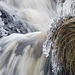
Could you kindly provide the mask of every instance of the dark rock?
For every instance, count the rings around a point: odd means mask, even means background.
[[[1,9],[0,8],[0,12],[3,14],[0,16],[6,25],[7,24],[10,22],[10,24],[13,20],[12,16],[9,15],[5,10]]]
[[[27,25],[29,24],[23,21],[17,17],[15,17],[17,16],[12,14],[10,15],[9,13],[2,9],[0,9],[1,14],[0,17],[1,17],[3,22],[4,22],[4,25],[0,25],[0,38],[4,37],[2,36],[7,36],[13,33],[18,33],[25,34],[29,32],[33,32],[33,29]]]

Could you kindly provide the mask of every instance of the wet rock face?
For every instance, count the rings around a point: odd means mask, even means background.
[[[8,14],[7,12],[2,9],[0,9],[1,15],[0,17],[3,19],[1,20],[5,22],[3,23],[6,24],[13,22],[13,17]]]
[[[5,10],[1,9],[0,10],[0,38],[4,36],[7,36],[13,33],[20,33],[24,34],[28,33],[27,25],[25,23],[26,27],[23,27],[23,22],[17,18],[16,19],[15,15],[11,15],[6,12]]]

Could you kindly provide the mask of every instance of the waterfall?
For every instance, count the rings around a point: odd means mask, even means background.
[[[63,21],[62,17],[67,15],[68,14],[72,14],[70,15],[75,16],[75,4],[74,0],[0,0],[0,75],[57,75],[60,70],[61,70],[60,61],[59,59],[59,64],[57,63],[58,59],[57,58],[56,42],[57,38],[56,40],[55,37],[52,37],[56,30],[54,29],[57,29],[57,25],[58,21],[61,25],[62,19]],[[61,20],[59,19],[61,18]],[[60,20],[60,23],[59,21]]]
[[[0,49],[1,47],[0,54],[0,75],[7,75],[5,74],[10,75],[36,75],[40,74],[38,75],[43,75],[43,68],[45,67],[43,67],[45,63],[46,59],[45,55],[42,54],[42,45],[46,38],[46,33],[44,32],[45,33],[41,32],[36,32],[32,33],[29,33],[25,35],[21,34],[13,34],[9,36],[5,37],[0,40]]]

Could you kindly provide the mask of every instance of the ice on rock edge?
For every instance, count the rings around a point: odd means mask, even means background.
[[[53,29],[51,27],[50,31],[47,32],[47,38],[43,45],[43,54],[45,54],[47,58],[49,55],[49,54],[51,47],[52,43],[51,36],[52,38],[52,33],[49,32]]]
[[[56,25],[60,18],[56,18],[52,24],[50,26],[50,30],[48,30],[47,35],[47,39],[46,40],[43,44],[43,54],[47,55],[45,56],[48,57],[51,49],[52,41],[52,36],[54,31],[53,28],[55,28],[56,30]]]

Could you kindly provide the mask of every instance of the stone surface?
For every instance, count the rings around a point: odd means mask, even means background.
[[[25,34],[29,32],[32,32],[32,28],[28,27],[27,23],[23,22],[16,17],[15,18],[15,14],[14,16],[9,14],[9,13],[2,9],[0,9],[0,38],[6,36],[7,36],[13,33],[18,33]]]

